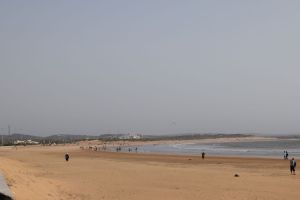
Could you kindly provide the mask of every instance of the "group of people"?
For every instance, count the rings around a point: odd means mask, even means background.
[[[121,146],[120,146],[116,148],[116,152],[122,151]],[[133,151],[133,149],[129,147],[128,149],[128,153],[129,152]],[[136,153],[138,151],[138,147],[135,147],[134,150]]]

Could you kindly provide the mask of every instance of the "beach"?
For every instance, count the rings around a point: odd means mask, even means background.
[[[177,155],[145,154],[132,152],[128,153],[106,152],[98,151],[82,150],[79,145],[59,145],[51,146],[4,147],[0,148],[0,171],[4,176],[16,200],[66,200],[70,199],[79,200],[97,200],[102,199],[115,200],[119,199],[132,200],[168,199],[172,200],[221,199],[227,200],[234,199],[273,199],[299,199],[300,176],[296,175],[290,175],[289,168],[289,161],[271,158],[235,157],[213,157],[207,156],[204,160],[199,156]],[[63,157],[67,151],[70,155],[70,161],[66,162]],[[240,175],[235,178],[235,174]]]

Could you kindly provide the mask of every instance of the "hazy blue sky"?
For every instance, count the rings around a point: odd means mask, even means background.
[[[211,1],[162,1],[72,1],[4,1],[0,3],[0,133],[6,133],[8,123],[14,132],[47,135],[55,133],[79,134],[128,133],[163,134],[168,133],[207,132],[246,133],[250,132],[291,134],[300,133],[300,1],[249,1]]]

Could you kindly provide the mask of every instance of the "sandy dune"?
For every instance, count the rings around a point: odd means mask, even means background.
[[[0,148],[0,171],[4,174],[16,200],[66,200],[70,199],[95,200],[105,199],[112,200],[118,199],[139,200],[161,199],[166,200],[200,200],[222,199],[226,200],[261,199],[277,200],[290,199],[300,199],[300,176],[289,175],[289,165],[288,161],[273,159],[251,158],[226,158],[214,157],[203,160],[199,157],[191,156],[151,155],[136,154],[99,152],[80,150],[78,146],[64,146],[46,147],[36,146],[15,149],[11,148]],[[70,162],[64,162],[64,152],[69,152],[71,157]],[[241,177],[233,177],[237,172]]]

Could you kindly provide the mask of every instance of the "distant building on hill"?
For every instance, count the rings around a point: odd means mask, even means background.
[[[140,134],[129,134],[120,136],[119,137],[118,139],[123,140],[137,140],[142,139],[142,135]]]
[[[32,145],[39,144],[39,142],[31,140],[17,140],[13,142],[15,146],[16,145]]]

